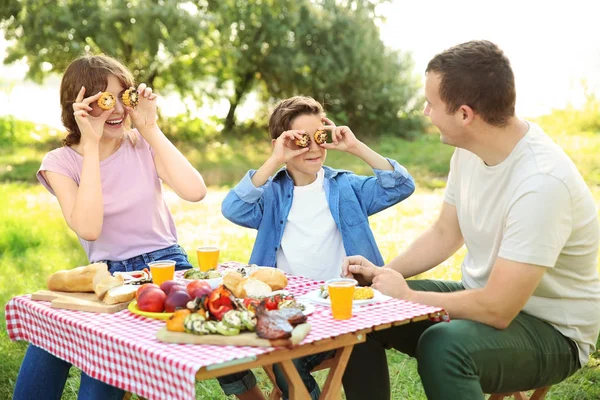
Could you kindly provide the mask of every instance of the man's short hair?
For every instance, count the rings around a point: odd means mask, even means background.
[[[321,117],[326,116],[322,105],[317,101],[310,97],[300,96],[295,96],[290,98],[280,101],[275,107],[270,117],[268,128],[272,139],[276,139],[284,132],[291,129],[292,120],[301,115],[317,115]]]
[[[425,72],[433,72],[439,74],[441,79],[439,90],[440,97],[446,105],[446,111],[449,115],[454,113],[463,105],[468,105],[487,123],[497,126],[504,126],[515,113],[516,94],[514,76],[509,60],[498,46],[488,40],[466,42],[450,48],[436,55],[428,64]]]

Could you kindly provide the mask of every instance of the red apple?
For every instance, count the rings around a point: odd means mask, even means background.
[[[194,280],[188,284],[186,289],[188,293],[192,299],[204,296],[210,294],[212,291],[210,284],[205,281],[201,280]]]
[[[180,290],[172,290],[166,299],[165,304],[165,312],[173,312],[179,307],[185,308],[187,304],[191,299],[190,295],[186,291]]]
[[[165,308],[165,303],[167,296],[163,291],[158,288],[148,288],[140,293],[138,298],[137,303],[138,308],[142,311],[151,312],[163,312]]]

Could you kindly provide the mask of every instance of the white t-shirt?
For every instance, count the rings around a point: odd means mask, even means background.
[[[330,210],[324,186],[324,170],[322,169],[318,172],[317,179],[312,183],[305,186],[294,186],[293,200],[281,241],[281,245],[277,251],[276,260],[278,268],[287,273],[317,280],[326,280],[339,277],[343,259],[346,255],[341,234],[336,225]]]
[[[463,149],[457,149],[452,157],[451,168],[444,201],[456,206],[460,227],[468,252],[462,264],[463,285],[467,288],[480,288],[486,285],[497,257],[547,267],[547,271],[523,311],[549,323],[577,344],[582,365],[587,363],[590,354],[594,350],[600,327],[600,277],[596,268],[600,234],[595,202],[582,177],[569,157],[536,125],[530,123],[530,129],[502,163],[489,167],[475,154]]]

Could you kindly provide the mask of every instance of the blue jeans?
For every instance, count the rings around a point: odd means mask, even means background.
[[[71,364],[34,345],[29,345],[19,371],[13,394],[13,400],[47,399],[52,400],[61,398]],[[143,270],[148,262],[168,259],[176,261],[176,270],[188,269],[192,267],[183,248],[176,244],[167,248],[147,253],[122,261],[106,261],[110,272]],[[78,399],[103,400],[122,399],[125,392],[120,389],[93,378],[82,372]]]
[[[326,359],[334,355],[334,351],[329,351],[297,358],[292,361],[295,366],[310,395],[312,400],[318,400],[321,393],[319,386],[311,374],[310,371]],[[253,388],[256,384],[256,379],[250,370],[224,376],[217,378],[221,387],[226,395],[239,395]],[[289,389],[287,381],[279,364],[274,364],[273,369],[276,379],[277,386],[282,390],[284,400],[289,399]]]
[[[142,254],[123,261],[103,261],[108,264],[109,273],[138,271],[147,268],[147,264],[153,261],[166,260],[171,260],[176,261],[176,270],[183,270],[193,268],[189,261],[187,254],[183,248],[177,244],[176,244],[169,247],[151,252]]]

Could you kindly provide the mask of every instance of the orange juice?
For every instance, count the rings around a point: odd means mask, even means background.
[[[148,264],[152,277],[154,283],[160,286],[163,282],[174,279],[175,266],[176,262],[171,260],[162,260],[160,261],[155,261]]]
[[[197,253],[199,268],[200,270],[205,272],[216,268],[217,267],[220,251],[218,247],[213,246],[211,247],[197,247]]]
[[[333,318],[340,320],[350,319],[352,316],[352,306],[354,291],[358,281],[351,279],[333,279],[326,282],[331,304]]]

